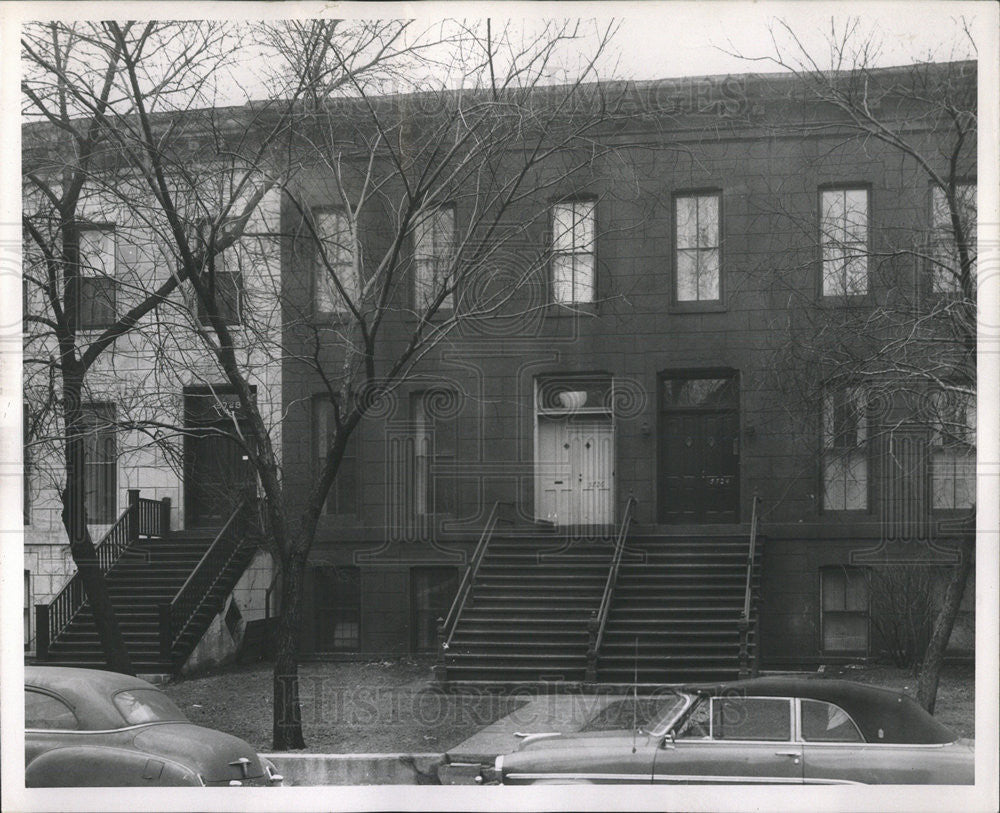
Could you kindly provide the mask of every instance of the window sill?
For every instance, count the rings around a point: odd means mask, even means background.
[[[545,317],[568,318],[583,316],[599,316],[599,305],[595,302],[567,303],[562,303],[550,302],[546,309]]]
[[[668,313],[675,314],[704,313],[720,313],[729,311],[726,305],[722,300],[712,300],[714,301],[694,302],[672,302],[668,309]]]
[[[862,294],[841,295],[839,294],[832,295],[820,294],[818,300],[818,304],[822,307],[836,308],[854,306],[863,306],[871,304],[872,300],[872,294],[870,291]]]

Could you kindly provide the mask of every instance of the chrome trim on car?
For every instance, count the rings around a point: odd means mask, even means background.
[[[25,728],[25,733],[39,733],[81,735],[110,734],[129,731],[156,725],[197,725],[187,720],[174,720],[170,721],[151,721],[110,729],[70,729],[48,728]]]

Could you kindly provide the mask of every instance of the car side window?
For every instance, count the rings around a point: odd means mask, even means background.
[[[712,738],[716,740],[753,740],[786,741],[791,739],[791,701],[786,698],[747,698],[734,696],[712,698]]]
[[[710,733],[710,708],[708,700],[699,700],[675,734],[676,739],[687,738],[693,739],[700,738],[707,738]]]
[[[863,742],[864,740],[856,725],[848,714],[838,706],[825,702],[802,699],[801,704],[801,732],[803,740],[811,742],[841,742],[850,743]]]
[[[55,697],[29,689],[25,689],[25,729],[46,729],[75,730],[79,729],[79,724],[71,708]]]

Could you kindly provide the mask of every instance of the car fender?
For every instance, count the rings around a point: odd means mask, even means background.
[[[40,755],[25,767],[25,787],[71,787],[88,786],[95,787],[148,786],[197,786],[203,784],[196,771],[178,762],[124,748],[87,745],[54,748]]]

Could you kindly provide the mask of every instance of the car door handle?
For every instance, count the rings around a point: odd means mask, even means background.
[[[779,751],[774,754],[778,756],[783,756],[792,757],[795,765],[800,763],[801,754],[796,751]]]

